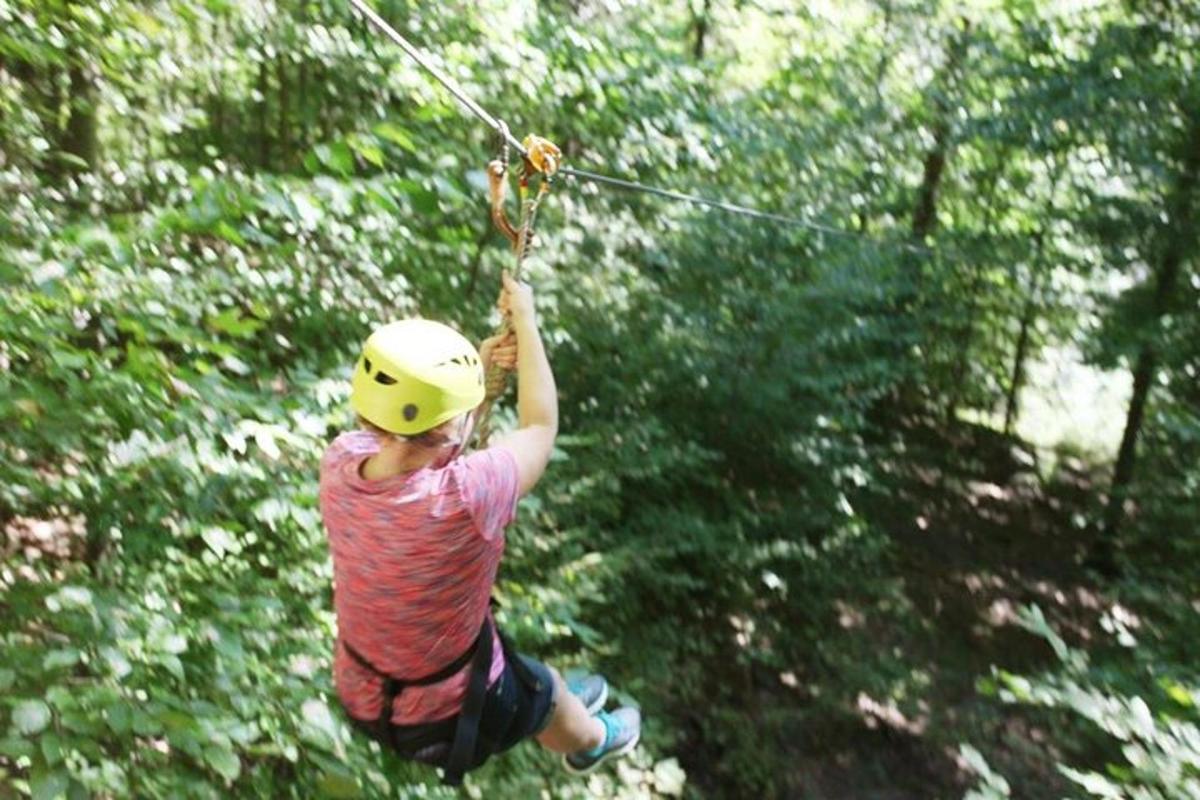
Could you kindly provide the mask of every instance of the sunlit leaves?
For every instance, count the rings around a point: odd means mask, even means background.
[[[797,6],[723,4],[703,62],[689,48],[700,4],[475,4],[438,9],[383,2],[382,8],[519,135],[532,129],[561,143],[570,163],[836,225],[845,235],[764,224],[563,179],[545,202],[529,270],[560,388],[563,435],[550,473],[508,534],[501,618],[523,647],[559,661],[595,664],[657,713],[643,756],[587,783],[548,773],[533,747],[494,760],[477,787],[485,797],[678,795],[689,787],[680,766],[654,754],[685,745],[731,796],[772,796],[794,753],[756,745],[775,723],[749,713],[761,695],[815,732],[865,685],[925,699],[930,673],[881,641],[922,623],[890,565],[897,548],[872,500],[896,490],[886,440],[907,422],[892,413],[895,387],[916,377],[928,412],[953,403],[985,414],[1004,393],[1021,313],[1036,310],[1035,345],[1071,334],[1107,303],[1092,276],[1112,268],[1133,281],[1090,351],[1118,364],[1146,340],[1162,345],[1165,370],[1151,406],[1155,439],[1141,454],[1153,482],[1137,508],[1155,548],[1179,547],[1175,567],[1195,562],[1196,467],[1194,291],[1180,292],[1159,331],[1145,330],[1161,205],[1188,103],[1172,100],[1193,74],[1189,27],[1167,13],[1151,25],[1113,3],[1078,18],[1024,2],[991,9],[896,3],[856,7],[848,17]],[[355,349],[373,324],[412,313],[448,319],[478,338],[491,328],[497,273],[512,257],[488,226],[482,170],[497,148],[493,136],[343,4],[263,4],[184,0],[137,6],[118,0],[92,4],[0,3],[0,275],[6,296],[0,319],[0,519],[78,520],[88,565],[14,552],[4,616],[0,693],[13,701],[0,754],[35,794],[118,796],[429,796],[433,773],[381,757],[343,725],[330,679],[330,568],[320,526],[315,467],[327,438],[348,424],[345,377]],[[1193,682],[1182,672],[1121,701],[1085,688],[1054,696],[1036,679],[1000,672],[990,682],[1004,697],[1066,708],[1141,742],[1196,706]],[[913,206],[937,111],[951,110],[953,142],[929,259],[906,261]],[[96,75],[102,162],[93,174],[74,174],[88,162],[63,150],[73,63]],[[960,13],[970,13],[976,33],[961,81],[936,81]],[[1099,779],[1067,773],[1105,792],[1163,754],[1156,743]],[[1183,652],[1195,637],[1150,630],[1127,636],[1131,657],[1153,660],[1156,639]],[[919,316],[894,313],[915,262],[926,304]],[[959,753],[999,797],[1004,783],[978,752]],[[1028,614],[1024,626],[1069,653],[1044,616]],[[773,693],[776,674],[791,675],[797,709]],[[858,637],[841,618],[887,627]],[[706,733],[673,725],[682,707]],[[1154,605],[1192,613],[1174,598]]]
[[[43,702],[39,700],[24,700],[17,703],[12,712],[12,722],[17,733],[25,735],[37,734],[47,727],[51,720],[51,713],[49,707]]]

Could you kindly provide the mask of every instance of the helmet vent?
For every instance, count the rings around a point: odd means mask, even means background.
[[[454,364],[460,366],[474,366],[479,364],[478,356],[470,354],[463,354],[439,363],[436,366],[440,367],[449,364]]]
[[[374,376],[374,380],[378,383],[384,385],[393,385],[397,383],[397,380],[393,377],[381,371],[377,371]]]
[[[367,374],[371,373],[372,366],[370,360],[364,357],[363,362],[364,370]]]
[[[418,413],[418,407],[414,404],[409,403],[405,405],[402,411],[405,420],[410,422],[415,419]]]

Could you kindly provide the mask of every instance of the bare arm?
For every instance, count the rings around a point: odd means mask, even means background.
[[[504,291],[501,297],[501,309],[509,314],[517,344],[518,410],[518,429],[497,439],[492,446],[503,447],[513,453],[517,462],[521,495],[528,493],[543,475],[549,460],[558,428],[558,410],[556,385],[536,321],[532,292],[528,286],[516,283],[505,274]]]

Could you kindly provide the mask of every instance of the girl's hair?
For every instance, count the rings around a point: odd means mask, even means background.
[[[440,436],[434,432],[437,428],[413,435],[405,435],[392,433],[370,422],[360,415],[356,415],[357,424],[363,429],[382,437],[401,439],[421,447],[434,447],[441,444]]]

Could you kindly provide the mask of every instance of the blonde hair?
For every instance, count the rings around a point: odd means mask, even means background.
[[[397,434],[386,430],[374,424],[360,415],[356,414],[356,421],[360,428],[386,439],[397,439],[425,448],[435,447],[442,443],[435,432],[439,426],[421,433],[412,435]]]

